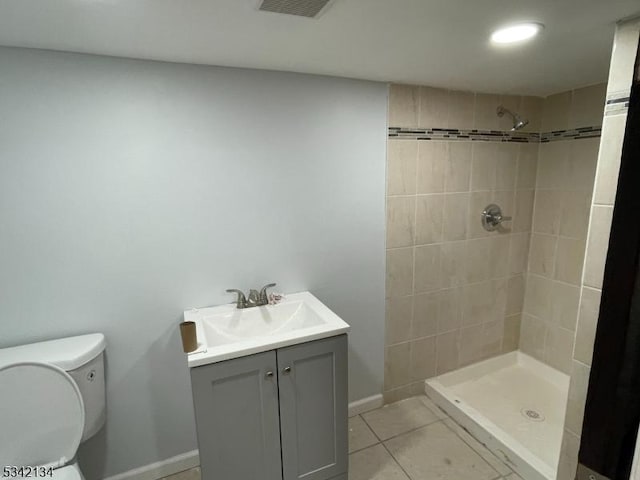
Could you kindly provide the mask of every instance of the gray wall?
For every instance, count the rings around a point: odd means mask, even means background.
[[[89,479],[114,474],[196,448],[189,378],[177,328],[183,309],[230,302],[225,287],[250,288],[275,280],[283,292],[310,290],[350,324],[350,399],[357,399],[381,392],[383,369],[384,302],[384,209],[387,88],[384,84],[304,75],[171,64],[16,49],[0,48],[0,347],[96,331],[105,332],[108,342],[108,423],[106,429],[81,449],[81,462]]]

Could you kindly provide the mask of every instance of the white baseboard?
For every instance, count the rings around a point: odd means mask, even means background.
[[[372,396],[361,399],[350,403],[348,409],[348,416],[352,417],[365,412],[384,406],[384,400],[382,394],[377,394]]]
[[[105,480],[157,480],[170,475],[199,466],[199,459],[198,450],[194,450],[177,456],[130,470],[104,479]],[[352,402],[348,405],[348,415],[351,417],[381,407],[384,403],[382,394],[378,394]]]
[[[194,450],[167,459],[130,470],[104,479],[105,480],[157,480],[170,475],[199,466],[199,457],[198,450]]]

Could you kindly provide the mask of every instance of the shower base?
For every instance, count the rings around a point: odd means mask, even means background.
[[[561,445],[569,382],[569,376],[546,365],[520,352],[510,352],[425,381],[425,393],[441,408],[495,454],[509,465],[525,480],[555,480]]]

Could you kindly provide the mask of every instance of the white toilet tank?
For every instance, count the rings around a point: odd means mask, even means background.
[[[76,382],[82,395],[85,409],[85,423],[82,440],[85,441],[99,431],[105,423],[106,417],[105,377],[104,372],[104,352],[106,344],[103,334],[98,333],[65,338],[7,348],[0,349],[0,367],[9,364],[20,362],[40,362],[52,364],[66,371]]]

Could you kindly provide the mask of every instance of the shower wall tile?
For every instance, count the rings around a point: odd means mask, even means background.
[[[541,97],[527,96],[522,96],[518,111],[522,117],[529,120],[529,124],[524,127],[522,131],[535,132],[540,132],[542,129],[542,123],[543,105],[544,101]]]
[[[542,131],[555,131],[567,129],[569,126],[569,115],[571,104],[572,91],[568,91],[549,96],[544,101],[542,121]]]
[[[547,324],[547,335],[545,339],[544,350],[544,362],[553,367],[567,374],[571,374],[572,350],[573,350],[574,334],[573,330],[568,330],[553,324]]]
[[[448,128],[449,124],[448,120],[449,116],[449,90],[427,87],[419,87],[419,100],[420,112],[417,125],[411,125],[426,128]],[[390,119],[389,126],[395,126]]]
[[[561,450],[557,475],[557,480],[575,480],[578,460],[578,455],[580,444],[580,436],[576,435],[568,430],[564,429],[561,447]]]
[[[607,87],[605,83],[594,85],[574,90],[569,115],[569,128],[577,128],[598,125],[602,123]]]
[[[526,283],[525,276],[532,226],[539,146],[535,144],[441,140],[423,141],[412,138],[397,138],[388,141],[387,230],[387,282],[385,398],[398,399],[418,391],[424,378],[449,371],[472,362],[513,350],[518,347]],[[527,105],[529,120],[540,125],[541,102],[532,97],[488,95],[418,87],[398,86],[390,94],[390,102],[399,102],[390,110],[390,126],[396,122],[416,128],[467,128],[498,129],[507,127],[507,118],[499,119],[495,112],[499,104],[518,112]],[[495,232],[484,231],[480,219],[481,211],[490,203],[497,203],[512,220]]]
[[[447,142],[418,142],[414,140],[404,140],[411,141],[418,144],[417,183],[417,193],[421,194],[436,193],[444,192],[445,173],[448,161],[448,152],[449,150]]]
[[[593,205],[591,213],[591,225],[589,233],[583,284],[590,287],[601,289],[602,285],[607,252],[612,221],[613,210],[613,206],[607,206]]]
[[[533,233],[531,237],[531,243],[530,247],[528,271],[532,273],[551,278],[554,272],[554,262],[557,244],[557,237],[550,235],[537,234]]]
[[[594,343],[601,298],[601,290],[584,287],[582,289],[582,298],[580,303],[574,350],[574,359],[585,364],[590,366],[592,361]]]
[[[595,188],[594,203],[608,205],[613,205],[617,188],[618,178],[627,115],[620,115],[610,116],[605,119],[603,126],[601,147],[599,154]]]
[[[583,263],[584,261],[585,241],[583,240],[562,237],[558,237],[558,241],[557,250],[555,258],[554,278],[561,281],[575,285],[579,285],[581,280]]]
[[[414,228],[416,211],[416,197],[412,196],[410,197],[390,197],[387,201],[387,236],[386,240],[387,248],[414,246],[415,234]]]
[[[590,367],[574,360],[572,363],[570,387],[568,395],[566,416],[565,423],[565,428],[577,435],[581,435],[584,412],[590,372]]]
[[[389,124],[394,126],[409,127],[416,126],[418,122],[419,94],[419,88],[415,86],[391,84],[389,91]]]
[[[387,195],[404,195],[416,193],[416,182],[418,143],[414,141],[398,140],[388,140]]]
[[[525,353],[541,361],[544,361],[544,348],[548,327],[547,323],[534,316],[524,313],[522,316],[522,320],[520,338],[520,350]]]
[[[579,304],[580,300],[580,287],[568,284],[562,282],[554,281],[552,284],[550,303],[550,322],[553,324],[568,330],[575,331]]]

